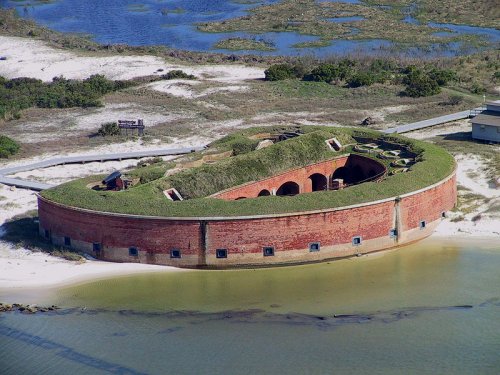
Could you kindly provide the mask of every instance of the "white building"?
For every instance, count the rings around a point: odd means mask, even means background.
[[[486,103],[486,110],[483,111],[478,115],[471,119],[472,127],[472,138],[475,139],[493,142],[500,142],[500,100],[498,101],[492,101]]]

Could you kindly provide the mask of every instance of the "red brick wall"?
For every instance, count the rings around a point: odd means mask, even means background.
[[[403,225],[403,230],[419,227],[420,221],[424,220],[428,223],[441,218],[442,212],[447,211],[454,207],[457,199],[456,175],[444,183],[435,187],[413,195],[403,198],[400,203],[401,211],[401,217]]]
[[[425,220],[427,224],[439,222],[442,212],[452,209],[456,202],[456,182],[454,177],[430,189],[402,198],[399,203],[401,230],[399,243],[389,241],[389,230],[394,228],[396,200],[375,203],[362,206],[309,214],[303,213],[282,217],[256,218],[229,218],[225,220],[206,220],[206,249],[204,251],[200,219],[186,220],[144,218],[98,213],[57,205],[39,198],[40,230],[48,229],[53,237],[69,236],[72,242],[80,241],[91,244],[95,241],[103,245],[102,259],[121,261],[140,261],[193,267],[204,264],[205,258],[209,264],[224,266],[225,260],[215,258],[216,248],[228,249],[228,259],[247,256],[252,257],[251,264],[272,263],[272,259],[262,257],[262,246],[273,246],[281,261],[287,261],[286,255],[295,251],[307,249],[310,242],[321,242],[321,248],[329,247],[333,250],[341,244],[350,251],[330,252],[327,257],[352,255],[351,241],[354,236],[360,236],[371,244],[360,248],[362,252],[376,251],[428,236],[431,232],[418,230],[420,221]],[[137,247],[140,251],[161,256],[161,262],[155,258],[128,259],[128,254],[118,256],[132,246]],[[181,250],[184,264],[167,256],[173,248]],[[307,251],[303,251],[302,258],[290,258],[290,262],[312,259]],[[326,253],[316,253],[314,260],[326,258]],[[280,199],[293,199],[288,196]]]
[[[241,252],[262,253],[262,246],[274,246],[276,252],[286,251],[290,249],[307,249],[310,242],[321,242],[321,246],[331,246],[340,244],[351,243],[353,236],[362,236],[364,241],[387,235],[392,227],[394,202],[390,201],[385,203],[351,209],[306,215],[291,216],[278,218],[258,219],[235,221],[209,222],[208,254],[215,253],[216,248],[227,248],[229,253],[237,254]]]
[[[353,166],[358,164],[366,174],[369,170],[374,170],[377,174],[383,172],[385,168],[383,165],[375,160],[354,154],[344,156],[334,159],[310,165],[305,167],[292,170],[286,172],[272,177],[233,188],[224,191],[213,195],[213,197],[229,200],[241,198],[253,198],[258,196],[259,192],[266,188],[269,192],[276,191],[283,184],[289,181],[296,182],[299,186],[300,193],[305,193],[312,192],[312,184],[309,178],[312,174],[319,173],[331,180],[332,174],[339,168],[346,166],[348,163]]]
[[[143,219],[124,216],[115,216],[72,209],[52,204],[43,200],[39,199],[38,206],[40,222],[43,228],[51,231],[52,235],[67,236],[76,241],[80,241],[102,243],[104,247],[120,248],[137,247],[141,250],[169,254],[171,249],[180,249],[183,254],[197,255],[201,246],[201,241],[198,221],[167,221],[159,219]]]

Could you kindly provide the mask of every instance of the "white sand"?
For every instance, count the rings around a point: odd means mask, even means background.
[[[472,155],[459,155],[456,157],[457,163],[457,184],[467,190],[465,191],[459,191],[459,196],[469,192],[481,195],[489,201],[476,207],[469,213],[455,212],[451,212],[448,219],[444,220],[437,229],[434,235],[441,237],[456,237],[471,238],[475,237],[482,238],[489,238],[497,240],[500,249],[500,189],[494,187],[490,185],[484,171],[486,167],[480,157]],[[455,222],[451,221],[460,217],[464,219]]]
[[[71,51],[57,49],[49,46],[43,41],[17,37],[0,36],[0,54],[8,59],[0,62],[0,75],[7,78],[26,77],[31,77],[50,82],[54,77],[63,76],[70,79],[83,79],[95,74],[104,74],[108,79],[121,80],[150,75],[161,75],[171,70],[180,69],[189,74],[193,74],[204,79],[225,82],[232,82],[250,79],[259,79],[264,77],[264,70],[260,68],[249,67],[241,65],[217,65],[189,66],[168,63],[162,58],[144,55],[131,56],[127,55],[109,56],[80,56]]]

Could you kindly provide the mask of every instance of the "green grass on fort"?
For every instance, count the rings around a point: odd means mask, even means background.
[[[238,150],[237,155],[214,163],[192,168],[164,177],[157,178],[172,166],[153,165],[142,171],[133,171],[128,174],[137,176],[141,173],[150,176],[144,182],[123,192],[95,191],[86,186],[93,182],[100,181],[103,176],[94,176],[73,181],[42,192],[44,198],[67,205],[93,210],[129,214],[172,217],[195,217],[257,215],[285,213],[326,209],[346,206],[403,195],[436,183],[450,175],[455,165],[453,157],[443,149],[431,144],[395,135],[383,135],[375,131],[346,128],[306,126],[301,128],[305,134],[257,151],[251,151],[259,141],[248,137],[257,133],[272,132],[277,128],[252,128],[225,137],[213,143],[205,153],[215,153],[231,150]],[[389,176],[380,182],[368,182],[338,191],[329,191],[301,194],[294,196],[272,196],[230,201],[206,197],[219,191],[245,183],[262,179],[273,175],[335,157],[352,151],[351,147],[339,152],[331,151],[324,141],[334,136],[343,144],[353,144],[357,142],[352,136],[373,139],[381,138],[394,142],[407,145],[418,154],[418,163],[414,164],[408,172]],[[163,190],[175,187],[186,200],[179,202],[172,202],[163,196]],[[187,156],[194,160],[201,157],[197,153]]]

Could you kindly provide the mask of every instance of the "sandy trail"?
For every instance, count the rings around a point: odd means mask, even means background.
[[[204,79],[223,82],[231,82],[247,80],[260,79],[264,77],[264,70],[260,68],[237,65],[209,65],[191,66],[169,63],[160,57],[144,55],[106,56],[79,56],[75,52],[53,48],[42,41],[25,38],[5,36],[0,36],[0,55],[7,57],[6,61],[0,61],[0,75],[7,78],[26,77],[38,78],[44,81],[50,81],[55,77],[63,76],[69,79],[84,79],[94,74],[101,74],[112,80],[122,80],[151,75],[161,75],[171,70],[179,69]]]

